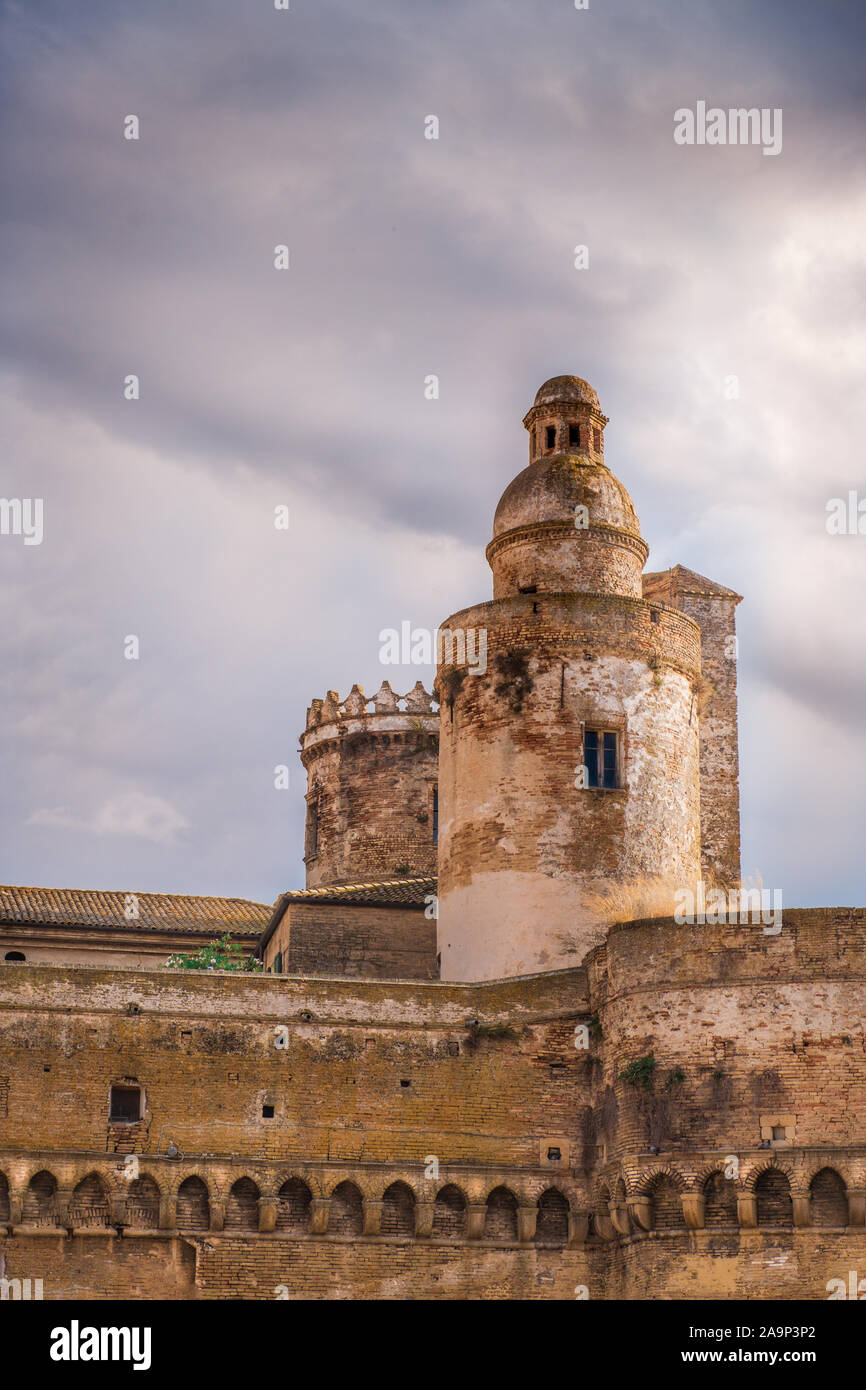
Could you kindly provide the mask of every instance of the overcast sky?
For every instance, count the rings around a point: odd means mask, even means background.
[[[382,667],[377,634],[406,620],[426,628],[492,592],[484,553],[498,496],[528,456],[521,420],[546,377],[573,372],[592,382],[609,417],[605,459],[631,492],[650,548],[649,570],[682,563],[738,591],[743,870],[782,890],[785,906],[866,903],[866,535],[828,535],[826,502],[855,490],[866,500],[864,82],[866,11],[860,0],[593,1],[581,12],[567,0],[292,0],[288,14],[265,0],[44,0],[3,6],[4,331],[0,497],[44,498],[43,543],[0,535],[0,881],[19,884],[235,895],[266,901],[302,883],[303,776],[296,745],[310,699],[360,683],[371,694],[386,676],[401,694],[432,669]],[[783,150],[674,143],[674,110],[708,106],[782,109]],[[291,765],[290,790],[274,789],[274,766]],[[140,400],[124,400],[124,377],[140,377]],[[140,120],[140,140],[122,138],[128,114]],[[274,269],[274,246],[285,243],[291,268]],[[427,375],[439,375],[440,399],[424,399]],[[290,507],[289,531],[273,527],[278,505]],[[574,246],[588,246],[589,268],[574,269]],[[139,660],[123,656],[129,635],[140,639]],[[439,140],[424,138],[429,115],[439,118]]]

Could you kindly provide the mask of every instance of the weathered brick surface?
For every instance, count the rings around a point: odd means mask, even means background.
[[[0,1066],[10,1085],[0,1138],[0,1208],[11,1234],[0,1241],[9,1276],[46,1278],[46,1296],[256,1298],[359,1298],[569,1298],[584,1284],[592,1298],[679,1297],[824,1298],[828,1280],[866,1267],[866,1061],[861,1000],[866,964],[866,909],[786,911],[778,937],[752,926],[682,927],[667,921],[616,927],[581,969],[480,983],[328,980],[32,966],[0,967]],[[147,1112],[137,1134],[138,1173],[130,1180],[126,1156],[108,1152],[108,1089],[113,1081],[144,1086]],[[623,1080],[625,1068],[652,1052],[656,1065],[649,1091]],[[288,1028],[288,1049],[273,1047],[279,1025]],[[589,1046],[574,1046],[578,1024],[588,1027]],[[786,1136],[760,1146],[774,1127]]]

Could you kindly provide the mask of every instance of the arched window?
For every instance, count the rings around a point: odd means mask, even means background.
[[[178,1191],[176,1223],[179,1229],[193,1231],[208,1231],[210,1224],[210,1211],[208,1190],[204,1182],[195,1175],[184,1180]]]
[[[685,1224],[679,1190],[671,1178],[666,1174],[661,1174],[654,1179],[649,1188],[653,1217],[653,1229],[657,1230],[682,1228]]]
[[[413,1237],[415,1230],[415,1197],[411,1189],[404,1182],[395,1182],[387,1188],[384,1194],[380,1229],[382,1235]]]
[[[10,962],[25,962],[26,959],[25,954],[19,951],[10,951],[5,954],[5,961]]]
[[[146,1175],[136,1179],[131,1183],[126,1206],[126,1218],[129,1225],[136,1228],[151,1229],[159,1229],[160,1197],[158,1185],[152,1177]]]
[[[95,1173],[90,1173],[76,1185],[68,1209],[68,1224],[73,1227],[108,1226],[110,1213],[109,1200],[102,1179]]]
[[[517,1241],[517,1200],[507,1188],[500,1186],[493,1190],[487,1198],[484,1238],[493,1241]]]
[[[345,1236],[356,1236],[363,1233],[363,1206],[360,1192],[354,1184],[345,1180],[339,1184],[331,1196],[330,1208],[329,1233]]]
[[[778,1226],[793,1228],[793,1213],[789,1180],[781,1170],[770,1168],[761,1173],[755,1184],[755,1193],[757,1200],[757,1221],[759,1226]]]
[[[225,1228],[252,1231],[258,1230],[258,1220],[259,1188],[252,1179],[244,1177],[237,1180],[231,1187],[226,1208]]]
[[[56,1197],[57,1183],[53,1175],[44,1170],[34,1175],[30,1180],[24,1199],[22,1216],[23,1224],[30,1225],[56,1225]]]
[[[536,1244],[541,1245],[559,1247],[566,1245],[568,1239],[569,1213],[569,1205],[567,1200],[557,1189],[553,1188],[542,1193],[538,1200],[538,1211],[535,1238]]]
[[[846,1184],[840,1176],[833,1168],[824,1168],[813,1176],[810,1186],[810,1224],[814,1227],[847,1227],[849,1218]]]
[[[467,1213],[467,1203],[464,1195],[454,1184],[448,1184],[440,1190],[435,1197],[432,1236],[446,1239],[461,1239],[466,1235]]]
[[[738,1226],[738,1212],[737,1191],[735,1182],[725,1177],[723,1173],[718,1171],[709,1175],[704,1182],[703,1191],[705,1202],[705,1228],[713,1228]]]
[[[309,1231],[311,1222],[311,1211],[312,1197],[309,1187],[301,1179],[293,1178],[286,1181],[281,1187],[278,1194],[276,1229],[295,1234],[301,1234]]]

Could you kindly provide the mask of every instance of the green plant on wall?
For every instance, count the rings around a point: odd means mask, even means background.
[[[199,950],[189,954],[177,953],[169,957],[165,964],[166,968],[178,969],[262,972],[262,963],[249,954],[245,948],[238,943],[231,942],[229,932],[219,938],[202,946]]]
[[[647,1091],[651,1089],[656,1065],[653,1053],[651,1052],[629,1063],[619,1074],[619,1079],[634,1087],[640,1087]]]

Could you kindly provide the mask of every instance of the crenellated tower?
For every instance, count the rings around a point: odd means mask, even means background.
[[[397,696],[386,680],[371,699],[356,684],[343,702],[333,690],[323,699],[312,700],[301,741],[301,759],[307,774],[305,857],[307,888],[407,875],[419,876],[436,874],[438,803],[437,789],[439,717],[420,680],[406,696]]]

